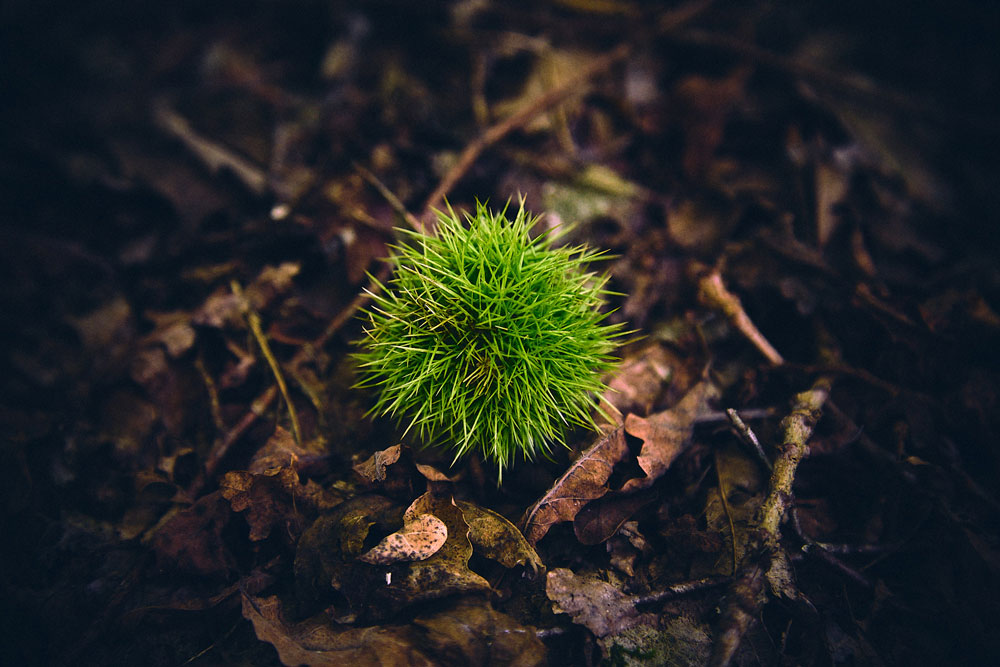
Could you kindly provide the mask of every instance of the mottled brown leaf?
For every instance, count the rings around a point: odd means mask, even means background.
[[[432,514],[420,514],[412,518],[408,516],[402,529],[386,537],[377,545],[357,558],[365,563],[384,565],[402,561],[413,561],[424,560],[438,551],[444,544],[448,536],[446,524]]]
[[[639,613],[632,598],[610,584],[594,575],[577,575],[567,568],[557,568],[547,574],[546,594],[554,604],[554,612],[570,614],[574,623],[587,627],[597,638],[619,633],[628,628],[641,624],[655,625],[656,618],[655,614]]]
[[[440,498],[426,493],[414,501],[407,511],[411,518],[429,513],[441,520],[447,528],[447,538],[441,548],[426,560],[376,565],[363,562],[356,557],[363,552],[368,532],[375,526],[384,534],[395,531],[405,521],[395,504],[382,496],[364,496],[352,499],[335,508],[334,512],[317,520],[304,534],[299,544],[295,562],[296,585],[300,598],[314,605],[329,604],[330,588],[338,590],[348,602],[351,614],[359,620],[373,621],[388,617],[417,602],[464,593],[489,591],[489,583],[467,567],[473,551],[469,536],[469,528],[462,512],[450,498]],[[337,610],[342,614],[348,610]]]
[[[606,485],[615,464],[619,462],[628,451],[622,427],[618,427],[605,434],[577,458],[570,467],[536,503],[528,509],[521,521],[528,544],[534,545],[545,535],[553,524],[573,520],[582,507],[591,501],[605,495],[609,490]]]
[[[643,445],[638,460],[639,465],[647,477],[628,480],[622,487],[623,492],[635,491],[649,487],[666,471],[688,443],[696,419],[708,409],[707,401],[715,395],[714,385],[703,380],[690,390],[679,403],[669,409],[644,418],[631,414],[626,417],[625,429],[628,433],[643,440]]]
[[[450,497],[444,498],[425,493],[414,501],[407,510],[410,515],[433,514],[447,526],[447,539],[438,551],[425,560],[397,565],[393,568],[391,582],[379,593],[396,603],[409,604],[420,600],[433,599],[466,592],[489,591],[489,585],[487,581],[469,569],[468,564],[474,550],[469,537],[469,527],[462,511]]]

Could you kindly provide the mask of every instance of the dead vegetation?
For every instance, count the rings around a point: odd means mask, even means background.
[[[974,3],[885,4],[649,3],[614,0],[432,4],[382,0],[353,7],[299,0],[287,3],[83,3],[42,17],[34,3],[17,0],[4,9],[0,56],[9,84],[0,113],[4,340],[0,459],[3,495],[0,660],[3,664],[292,665],[524,665],[987,664],[998,652],[1000,356],[996,163],[997,11]],[[399,226],[433,234],[433,209],[446,200],[458,210],[520,196],[549,223],[576,222],[573,240],[615,253],[601,265],[616,292],[611,319],[639,332],[609,383],[614,414],[598,434],[580,430],[549,460],[517,463],[496,485],[496,471],[471,456],[456,463],[366,414],[375,397],[359,389],[349,353],[361,330],[357,317]]]

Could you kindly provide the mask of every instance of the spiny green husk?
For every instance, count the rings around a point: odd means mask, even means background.
[[[494,215],[481,203],[474,216],[466,215],[467,225],[451,210],[439,214],[436,236],[406,231],[407,242],[393,248],[394,278],[373,297],[361,350],[356,354],[362,386],[376,389],[379,395],[371,412],[399,417],[425,441],[453,447],[456,458],[476,449],[499,465],[500,474],[519,452],[526,460],[547,452],[569,425],[591,425],[595,396],[605,389],[600,377],[615,365],[611,352],[622,333],[618,324],[607,324],[601,311],[607,280],[585,270],[601,254],[583,247],[555,247],[547,234],[533,238],[529,232],[536,222],[521,206],[513,220],[507,220],[506,209]]]

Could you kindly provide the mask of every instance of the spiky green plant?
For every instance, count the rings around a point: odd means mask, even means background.
[[[493,215],[483,203],[464,222],[453,211],[439,212],[435,236],[404,230],[406,241],[392,249],[393,278],[373,296],[361,351],[356,354],[363,386],[377,389],[378,397],[372,412],[401,418],[425,440],[454,448],[456,459],[474,449],[498,464],[500,475],[518,453],[531,460],[538,453],[547,454],[569,425],[591,425],[596,396],[606,388],[600,379],[615,363],[611,354],[622,331],[619,324],[607,324],[601,310],[607,280],[585,269],[602,254],[583,247],[555,246],[550,234],[530,235],[538,219],[526,213],[522,204],[513,220],[507,220],[506,209]]]

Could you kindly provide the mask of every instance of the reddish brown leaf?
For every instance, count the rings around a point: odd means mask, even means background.
[[[226,547],[221,535],[231,515],[229,505],[218,491],[201,498],[192,506],[182,510],[165,522],[154,535],[152,545],[161,564],[168,563],[181,570],[204,575],[227,574],[236,563]]]
[[[298,485],[298,477],[294,470],[286,467],[267,474],[257,474],[246,471],[229,471],[220,482],[221,491],[224,497],[231,502],[233,512],[246,512],[246,519],[250,527],[249,537],[253,542],[266,539],[274,527],[284,525],[297,535],[301,532],[288,489]]]
[[[229,471],[219,483],[224,497],[231,502],[233,511],[246,513],[246,519],[250,527],[250,540],[257,541],[265,539],[275,527],[283,527],[287,538],[295,539],[302,532],[302,510],[331,508],[342,500],[337,494],[326,491],[311,480],[303,486],[294,466],[302,457],[309,456],[308,452],[296,445],[291,434],[278,426],[264,447],[259,450],[252,460],[248,471]]]
[[[621,487],[624,492],[635,491],[649,487],[664,473],[688,443],[696,418],[707,410],[707,401],[714,396],[715,390],[713,385],[706,381],[702,381],[689,391],[677,405],[669,409],[651,416],[647,419],[630,414],[626,418],[625,429],[629,434],[641,438],[644,442],[638,461],[647,477],[629,480]]]
[[[638,510],[653,500],[654,496],[649,493],[643,494],[628,494],[615,493],[606,496],[589,504],[578,513],[574,521],[574,531],[581,544],[592,545],[603,542],[618,532],[619,528]]]
[[[622,414],[633,412],[647,415],[662,392],[665,383],[671,381],[676,369],[682,366],[676,355],[661,345],[654,345],[640,350],[637,355],[625,357],[608,385],[608,389],[602,399],[612,405]]]
[[[622,426],[607,433],[580,455],[563,476],[558,479],[544,496],[528,509],[521,521],[524,534],[529,544],[534,545],[545,535],[553,524],[573,520],[582,507],[591,501],[605,495],[609,490],[606,485],[615,464],[619,462],[628,451]]]

